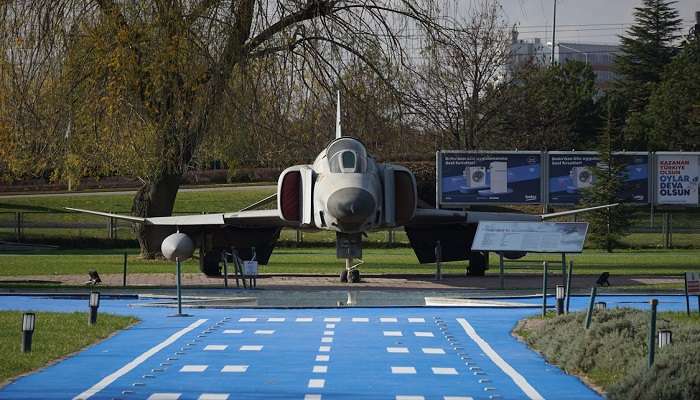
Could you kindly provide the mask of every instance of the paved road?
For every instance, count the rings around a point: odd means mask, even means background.
[[[0,398],[7,399],[170,399],[398,399],[402,400],[435,399],[596,399],[601,398],[577,379],[548,364],[509,334],[517,320],[537,312],[537,308],[476,308],[372,308],[188,310],[190,317],[168,318],[173,309],[130,306],[138,300],[105,299],[100,311],[136,315],[143,320],[140,324],[55,365],[20,379],[0,390]],[[0,308],[62,311],[85,310],[86,299],[55,299],[17,296],[1,298]],[[620,305],[646,307],[648,296],[601,297],[611,307]],[[659,309],[682,309],[682,297],[662,297]],[[571,307],[581,309],[585,303],[585,298],[575,298]],[[513,301],[526,302],[535,300],[518,299]]]
[[[86,196],[101,196],[124,195],[132,195],[136,193],[136,190],[121,190],[117,191],[95,191],[73,192],[49,193],[5,194],[0,193],[0,200],[5,199],[35,197],[63,197]],[[277,187],[274,185],[260,185],[242,186],[220,185],[221,186],[201,187],[188,187],[180,188],[178,192],[229,191],[252,191],[263,190],[274,191]]]

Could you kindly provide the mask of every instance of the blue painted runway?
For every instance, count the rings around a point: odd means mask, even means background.
[[[55,365],[20,379],[0,389],[0,399],[210,399],[462,399],[596,399],[601,398],[574,377],[568,376],[512,337],[510,331],[519,319],[537,313],[538,309],[482,308],[436,308],[428,307],[392,308],[259,309],[200,309],[186,310],[193,316],[184,318],[168,317],[174,309],[131,307],[138,299],[103,299],[100,312],[138,316],[142,323]],[[0,300],[0,310],[86,311],[86,300],[11,296],[2,296]],[[649,296],[601,296],[598,300],[607,302],[609,307],[624,306],[648,309]],[[683,296],[653,296],[660,299],[659,310],[685,310]],[[572,309],[584,308],[588,298],[576,297],[571,302]],[[538,302],[534,299],[513,298],[518,302]]]

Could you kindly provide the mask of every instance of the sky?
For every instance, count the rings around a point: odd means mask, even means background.
[[[557,41],[586,43],[619,44],[618,36],[633,22],[633,8],[642,4],[642,0],[557,0]],[[552,27],[553,0],[501,0],[505,18],[509,24],[519,23],[520,39],[542,38],[544,42],[551,41]],[[687,33],[689,28],[695,23],[695,11],[700,11],[700,0],[680,0],[673,6],[679,11],[679,15],[683,20],[683,32]],[[453,0],[460,8],[476,0]]]

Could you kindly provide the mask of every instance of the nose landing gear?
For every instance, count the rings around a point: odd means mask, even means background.
[[[347,282],[354,283],[358,283],[361,281],[359,268],[356,268],[364,262],[362,260],[358,260],[359,262],[353,266],[353,260],[351,257],[346,259],[346,267],[340,274],[340,281],[345,283]]]

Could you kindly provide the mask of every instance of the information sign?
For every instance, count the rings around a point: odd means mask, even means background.
[[[489,152],[445,151],[438,153],[437,161],[439,193],[439,201],[441,205],[451,206],[458,206],[479,203],[507,203],[512,204],[541,203],[542,184],[541,177],[542,154],[538,152]]]
[[[478,224],[477,231],[472,244],[472,250],[477,251],[529,252],[548,253],[578,253],[582,252],[587,230],[589,224],[582,222],[518,222],[496,221],[483,221]]]

